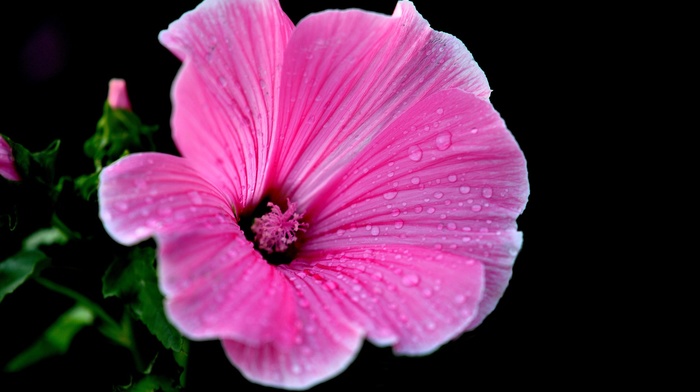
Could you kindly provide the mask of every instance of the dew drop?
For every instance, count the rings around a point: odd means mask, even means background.
[[[468,186],[460,186],[459,191],[463,194],[468,194],[470,192],[471,188]]]
[[[423,207],[420,205],[418,205],[414,207],[415,214],[416,213],[421,213],[423,211]]]
[[[440,199],[445,195],[442,192],[438,191],[433,194],[433,195],[436,199]]]
[[[399,209],[395,209],[393,210],[391,215],[394,217],[398,216],[400,215],[400,211]]]
[[[390,200],[394,199],[397,195],[398,192],[396,191],[390,191],[383,194],[384,199],[389,200]]]
[[[451,176],[450,174],[447,178],[449,182],[453,183],[457,181],[457,176],[453,174]]]
[[[443,151],[447,149],[451,146],[451,133],[447,131],[446,131],[439,133],[436,139],[436,146],[438,150]]]
[[[483,197],[487,198],[491,198],[493,194],[493,192],[492,188],[488,187],[486,187],[482,189],[482,193]]]
[[[416,162],[421,160],[422,158],[423,153],[420,147],[414,145],[414,146],[409,147],[408,151],[409,153],[409,159]]]
[[[326,281],[324,284],[324,286],[330,290],[333,290],[337,288],[337,284],[335,282],[331,281]]]
[[[420,278],[416,275],[412,274],[407,275],[403,276],[402,281],[403,284],[408,287],[412,287],[416,286],[420,282]]]
[[[481,211],[482,208],[481,205],[476,204],[471,207],[471,209],[472,211],[477,212]]]
[[[434,207],[430,207],[427,209],[427,213],[432,214],[435,212],[435,208]]]
[[[415,185],[418,185],[420,182],[420,178],[418,177],[414,177],[411,179],[411,183]]]
[[[201,196],[198,192],[194,191],[192,191],[188,193],[188,195],[191,201],[196,205],[201,205],[203,202],[203,200]]]
[[[404,222],[402,220],[398,220],[394,223],[394,227],[397,229],[401,229],[404,225]]]
[[[372,226],[371,233],[373,236],[377,236],[380,232],[380,231],[379,227],[375,227],[377,226],[373,227]]]
[[[444,113],[444,112],[443,108],[438,108],[436,112],[438,113],[436,114],[440,114],[440,115]]]
[[[345,230],[343,229],[338,229],[336,232],[336,233],[338,236],[342,236],[345,232]]]

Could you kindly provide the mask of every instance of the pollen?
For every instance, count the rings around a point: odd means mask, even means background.
[[[287,210],[283,213],[280,207],[270,201],[266,205],[271,208],[270,212],[254,220],[251,229],[255,235],[254,239],[257,244],[259,249],[264,250],[268,253],[281,252],[285,252],[291,244],[298,240],[297,233],[305,231],[309,227],[307,223],[301,221],[303,214],[296,212],[296,204],[287,200]]]

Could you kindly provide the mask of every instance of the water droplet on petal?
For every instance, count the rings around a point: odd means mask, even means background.
[[[414,146],[409,147],[408,152],[409,150],[409,159],[416,162],[421,160],[422,158],[423,153],[420,147],[414,145]]]
[[[477,212],[481,211],[482,208],[481,205],[476,204],[471,207],[472,211]]]
[[[188,193],[188,195],[191,201],[196,205],[201,205],[203,202],[203,200],[201,196],[198,192],[194,191],[192,191]]]
[[[471,188],[468,186],[460,186],[459,191],[463,194],[468,194],[470,192]]]
[[[337,288],[337,284],[335,282],[331,281],[326,281],[324,284],[325,287],[330,290],[333,290]]]
[[[491,198],[493,193],[493,192],[492,188],[488,187],[486,187],[482,189],[482,193],[483,197],[487,198]]]
[[[438,113],[436,114],[443,114],[444,111],[443,108],[438,108],[436,112]]]
[[[420,278],[416,275],[414,274],[411,274],[403,276],[402,281],[403,284],[408,287],[412,287],[416,286],[420,282]]]
[[[401,229],[403,227],[404,223],[402,220],[399,220],[394,223],[394,227],[397,229]]]
[[[433,196],[437,199],[439,199],[443,197],[445,195],[442,192],[438,191],[433,194]]]
[[[387,200],[391,200],[395,198],[396,197],[398,192],[394,191],[390,191],[385,193],[384,192],[383,198]]]
[[[457,176],[453,174],[447,177],[449,182],[452,182],[453,183],[457,181]]]
[[[437,149],[443,151],[447,149],[451,146],[451,133],[447,131],[444,131],[437,135],[436,141],[436,145]]]
[[[418,177],[414,177],[411,179],[411,183],[415,185],[419,184],[420,182],[420,178]]]
[[[372,227],[371,232],[372,235],[377,236],[380,232],[380,231],[379,227],[375,226],[376,227]]]

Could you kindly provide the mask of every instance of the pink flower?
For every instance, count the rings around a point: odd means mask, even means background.
[[[0,176],[12,181],[19,181],[20,177],[16,169],[13,155],[12,150],[8,142],[0,134]]]
[[[183,157],[152,153],[132,154],[103,170],[99,192],[100,215],[108,232],[117,241],[128,246],[154,236],[158,247],[159,280],[169,319],[186,337],[196,340],[220,339],[231,362],[253,383],[302,390],[335,376],[349,365],[366,339],[379,346],[393,346],[395,354],[424,355],[477,326],[493,310],[506,287],[523,238],[515,223],[526,203],[529,191],[524,155],[489,100],[490,90],[485,76],[461,41],[451,35],[433,31],[410,2],[400,1],[391,16],[357,10],[329,11],[309,15],[295,27],[275,0],[207,0],[162,31],[158,39],[184,62],[173,85],[173,137]]]
[[[110,80],[109,84],[108,99],[108,104],[114,109],[131,110],[131,106],[130,101],[128,97],[125,80],[115,78]]]

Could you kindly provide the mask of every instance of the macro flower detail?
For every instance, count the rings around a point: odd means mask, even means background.
[[[1,176],[8,180],[15,181],[19,181],[20,177],[15,165],[13,153],[11,147],[7,141],[0,134],[0,176]]]
[[[365,339],[378,346],[392,346],[395,354],[424,355],[479,325],[494,308],[506,289],[523,238],[515,223],[525,206],[529,192],[525,159],[520,148],[489,100],[490,90],[486,78],[462,42],[450,35],[432,30],[410,1],[399,1],[392,16],[354,9],[325,11],[304,17],[295,27],[275,0],[206,0],[162,31],[158,39],[183,62],[172,89],[172,133],[181,157],[157,153],[137,153],[122,158],[102,171],[99,190],[100,216],[108,233],[117,241],[128,246],[153,237],[158,245],[158,276],[168,318],[187,338],[197,340],[220,339],[230,361],[252,382],[290,389],[306,389],[341,373],[355,357]]]

